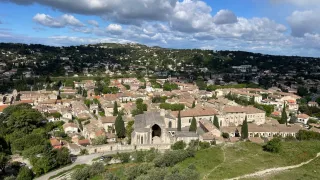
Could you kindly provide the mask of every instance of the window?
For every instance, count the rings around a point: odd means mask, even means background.
[[[172,122],[170,120],[168,126],[170,128],[172,128]]]
[[[191,123],[191,120],[193,119],[189,119],[189,123]]]

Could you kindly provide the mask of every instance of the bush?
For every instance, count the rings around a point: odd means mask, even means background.
[[[273,138],[273,139],[269,141],[266,145],[263,146],[263,150],[266,151],[274,153],[277,153],[281,151],[282,144],[281,143],[281,139],[279,138]]]
[[[186,145],[187,144],[183,141],[177,141],[177,142],[172,145],[171,144],[171,149],[174,150],[185,149]]]
[[[300,130],[297,134],[296,138],[299,140],[320,140],[320,133],[314,132],[312,131]]]
[[[130,160],[130,153],[117,153],[117,156],[116,154],[115,159],[117,159],[121,161],[121,163],[128,163]]]
[[[193,157],[194,155],[194,151],[184,150],[175,150],[171,151],[166,151],[164,154],[160,155],[153,160],[155,161],[153,161],[156,167],[171,167],[180,162],[184,160],[189,157]]]
[[[90,167],[83,167],[85,168],[78,169],[72,173],[71,178],[73,180],[87,180],[90,176]]]
[[[105,170],[104,164],[99,162],[95,162],[97,163],[93,163],[90,167],[90,168],[89,172],[91,178],[92,177],[99,174],[103,173]]]
[[[153,164],[149,163],[143,163],[137,166],[130,167],[125,170],[125,174],[128,180],[133,180],[140,176],[140,175],[147,174],[147,171],[153,168]]]
[[[161,180],[165,179],[165,177],[168,173],[168,172],[167,168],[154,168],[150,169],[147,173],[147,174],[139,176],[137,179],[138,180]]]
[[[201,149],[206,149],[210,147],[210,143],[208,142],[200,142],[199,145]]]
[[[229,138],[229,134],[224,132],[223,131],[222,136],[223,138],[228,139]]]
[[[33,172],[27,167],[22,167],[19,172],[18,177],[17,175],[17,180],[32,180],[33,178]]]

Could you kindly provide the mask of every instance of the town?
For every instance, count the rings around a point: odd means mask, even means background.
[[[141,151],[148,151],[154,149],[164,152],[178,146],[182,143],[191,145],[197,142],[204,147],[212,147],[246,141],[263,145],[274,139],[299,139],[304,138],[303,134],[313,133],[320,134],[319,113],[320,113],[317,74],[289,71],[285,73],[269,70],[264,66],[256,66],[245,64],[231,66],[231,69],[219,70],[203,68],[204,64],[188,64],[172,67],[170,71],[163,71],[157,68],[140,64],[121,64],[126,62],[119,60],[120,64],[108,60],[94,64],[90,63],[83,67],[79,67],[67,56],[51,56],[51,62],[43,61],[42,47],[34,51],[30,51],[35,47],[23,45],[29,48],[27,54],[23,55],[16,52],[2,50],[2,58],[6,59],[6,63],[2,63],[2,80],[0,100],[0,111],[3,125],[2,136],[10,137],[8,141],[11,145],[11,150],[14,155],[10,158],[32,168],[37,176],[48,173],[61,166],[72,163],[77,164],[77,157],[87,158],[81,164],[90,163],[96,158],[106,154],[111,154]],[[45,168],[42,155],[49,152],[61,152],[66,160],[57,165]],[[216,62],[214,57],[222,58],[224,52],[210,52],[206,55],[202,54],[209,51],[186,52],[194,59],[205,59],[209,56],[213,56],[212,63]],[[74,48],[93,48],[99,50],[110,50],[127,47],[140,50],[141,46],[132,44],[118,45],[98,47],[94,45]],[[32,142],[35,148],[28,148],[29,145],[18,145],[22,141],[26,142],[30,138],[35,138],[39,140]],[[253,59],[264,56],[247,53],[251,55],[248,59]],[[158,47],[154,49],[144,47],[146,51],[159,51]],[[296,63],[301,63],[303,58],[297,57]],[[41,128],[45,129],[44,134],[38,133]],[[299,81],[291,78],[299,75]],[[44,144],[48,139],[50,147]],[[25,135],[14,135],[18,132]],[[314,62],[309,58],[308,63]],[[34,123],[35,118],[40,122]],[[84,50],[74,51],[80,53]],[[52,66],[57,64],[62,67]],[[44,75],[45,72],[52,75]]]

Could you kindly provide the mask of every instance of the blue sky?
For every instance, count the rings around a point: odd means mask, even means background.
[[[0,0],[0,42],[42,43],[47,45],[62,46],[106,42],[112,42],[125,43],[132,42],[145,44],[151,46],[157,46],[173,48],[195,48],[219,50],[239,50],[271,54],[294,55],[320,57],[320,12],[320,0],[76,0]]]

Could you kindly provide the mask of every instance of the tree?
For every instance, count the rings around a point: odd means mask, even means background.
[[[63,147],[63,148],[57,150],[53,150],[56,151],[55,158],[57,165],[61,166],[66,165],[70,163],[71,163],[71,159],[69,151],[67,148]]]
[[[107,139],[106,136],[100,136],[96,137],[96,138],[92,140],[92,144],[95,145],[102,145],[107,143]]]
[[[19,171],[19,173],[17,177],[17,180],[32,180],[33,178],[33,173],[29,168],[24,166],[25,167],[21,167]]]
[[[268,142],[264,147],[263,145],[263,150],[266,151],[274,153],[276,153],[280,152],[282,146],[281,141],[281,139],[279,138],[274,138]]]
[[[300,86],[299,88],[298,86],[297,93],[298,95],[302,97],[307,95],[308,93],[308,89],[304,87]]]
[[[181,117],[180,112],[179,110],[178,116],[178,120],[177,124],[178,122],[177,127],[177,131],[181,131]]]
[[[222,135],[223,138],[228,139],[229,137],[229,133],[223,132]]]
[[[191,123],[190,128],[189,126],[189,131],[192,132],[196,132],[197,128],[196,121],[195,117],[193,117]]]
[[[6,153],[1,152],[0,155],[0,171],[3,172],[4,172],[6,164],[7,164],[10,158]]]
[[[292,124],[296,123],[298,119],[297,116],[292,115],[290,119],[289,123]]]
[[[193,101],[192,108],[195,108],[196,104],[195,106],[195,101]]]
[[[113,112],[113,116],[117,116],[118,114],[118,106],[116,101],[114,104]]]
[[[248,137],[248,129],[247,116],[246,116],[241,128],[241,138],[243,139],[247,139]]]
[[[134,121],[129,121],[126,127],[126,136],[128,139],[128,144],[131,144],[131,135],[134,129],[133,124],[134,126]]]
[[[279,122],[281,124],[287,124],[287,119],[288,119],[286,111],[286,106],[285,103],[282,111],[281,118]]]
[[[213,125],[214,124],[219,130],[220,128],[219,121],[217,116],[215,114],[214,119]]]
[[[118,138],[124,138],[125,136],[125,127],[124,122],[121,115],[118,115],[115,122],[115,127],[116,133]]]

